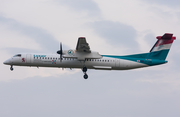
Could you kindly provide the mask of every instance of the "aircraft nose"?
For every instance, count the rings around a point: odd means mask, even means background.
[[[11,63],[11,60],[9,59],[5,61],[4,60],[3,64],[8,65],[12,64]]]

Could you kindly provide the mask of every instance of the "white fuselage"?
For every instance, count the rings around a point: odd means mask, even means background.
[[[85,61],[81,61],[75,58],[63,58],[61,62],[60,57],[60,55],[56,54],[21,54],[21,56],[15,56],[11,58],[4,62],[4,64],[10,65],[21,66],[25,66],[44,67],[48,67],[67,68],[80,68],[82,69],[85,65],[87,68],[88,69],[93,69],[112,70],[124,70],[138,68],[143,67],[147,67],[148,65],[140,63],[127,60],[112,58],[107,57],[103,57],[100,59],[86,59]]]

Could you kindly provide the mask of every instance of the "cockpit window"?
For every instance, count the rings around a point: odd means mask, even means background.
[[[18,55],[14,55],[13,57],[21,57],[21,54],[16,54]]]

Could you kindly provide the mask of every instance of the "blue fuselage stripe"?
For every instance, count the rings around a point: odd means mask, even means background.
[[[103,57],[107,57],[119,59],[127,60],[136,62],[144,64],[151,66],[156,65],[167,63],[167,61],[165,61],[165,59],[169,51],[170,50],[162,50],[160,51],[148,53],[138,54],[124,56],[120,56],[106,55],[102,55]]]

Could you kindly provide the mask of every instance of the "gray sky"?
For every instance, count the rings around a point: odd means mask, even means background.
[[[123,0],[119,1],[115,0],[108,1],[108,0],[54,0],[19,0],[15,1],[11,0],[2,0],[0,6],[0,52],[2,56],[0,58],[1,62],[0,67],[1,72],[0,83],[0,116],[3,117],[37,117],[41,116],[46,117],[57,117],[61,116],[70,117],[124,117],[158,117],[160,116],[167,117],[171,116],[176,117],[180,116],[179,107],[180,109],[180,75],[179,70],[180,36],[179,32],[180,28],[180,8],[178,7],[179,1],[175,0],[163,2],[164,1],[136,0]],[[9,71],[10,66],[3,65],[3,61],[9,58],[19,52],[32,52],[55,53],[59,48],[59,42],[62,42],[65,49],[75,49],[78,37],[85,36],[92,50],[97,51],[101,54],[123,55],[127,54],[148,52],[156,41],[156,36],[160,36],[167,32],[174,34],[177,38],[173,44],[170,52],[167,58],[168,64],[153,67],[124,71],[108,71],[88,70],[89,79],[84,81],[82,71],[77,69],[70,70],[68,69],[63,70],[59,68],[45,68],[15,67],[13,72]]]

